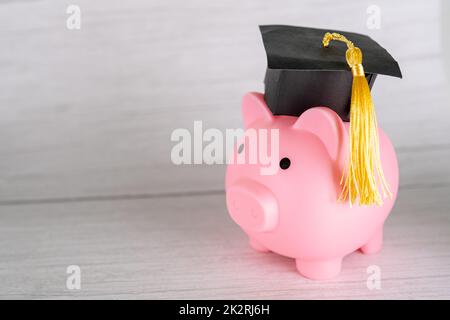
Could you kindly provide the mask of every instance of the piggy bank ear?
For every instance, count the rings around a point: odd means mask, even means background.
[[[268,108],[264,99],[263,94],[254,92],[251,92],[244,95],[242,102],[242,111],[244,123],[245,128],[247,128],[254,122],[258,120],[269,121],[273,120],[273,116],[271,112]]]
[[[302,114],[294,124],[294,128],[308,131],[314,134],[320,138],[332,158],[338,162],[339,167],[343,168],[346,153],[347,139],[348,136],[342,120],[334,111],[326,107],[316,107],[309,109]]]

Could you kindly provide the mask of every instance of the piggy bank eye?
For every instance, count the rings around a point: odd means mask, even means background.
[[[285,170],[289,168],[291,163],[290,159],[285,157],[281,159],[279,164],[281,169]]]
[[[241,154],[244,149],[244,144],[240,144],[242,145],[239,145],[238,149],[238,153]]]

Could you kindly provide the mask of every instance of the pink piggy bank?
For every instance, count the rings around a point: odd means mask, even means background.
[[[271,251],[295,259],[297,270],[304,276],[311,279],[324,279],[331,278],[339,274],[343,257],[357,249],[366,254],[378,252],[382,247],[383,225],[394,204],[398,189],[398,166],[395,151],[388,137],[379,129],[379,136],[381,161],[384,174],[393,196],[384,200],[381,206],[361,206],[337,201],[341,190],[340,181],[343,172],[348,142],[348,123],[344,123],[334,111],[325,107],[310,108],[299,117],[285,116],[273,116],[260,93],[249,93],[244,96],[242,109],[245,129],[254,129],[257,133],[263,129],[278,129],[279,137],[279,155],[276,174],[261,175],[261,165],[248,163],[239,164],[235,161],[228,165],[226,177],[226,200],[229,214],[248,236],[250,244],[255,250],[263,252]],[[248,146],[244,143],[237,145],[234,157],[247,151]]]

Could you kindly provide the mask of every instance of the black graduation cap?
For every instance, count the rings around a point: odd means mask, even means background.
[[[322,41],[326,32],[336,32],[343,35],[361,49],[363,56],[364,71],[369,87],[371,88],[378,74],[387,75],[402,78],[401,72],[398,64],[388,52],[376,42],[366,35],[348,32],[300,27],[277,25],[266,25],[260,27],[268,63],[265,79],[265,100],[274,115],[285,115],[298,116],[311,107],[320,106],[326,106],[332,109],[345,121],[349,121],[349,117],[352,83],[352,73],[346,61],[345,55],[346,47],[344,43],[338,42],[331,43],[328,47],[324,47]]]

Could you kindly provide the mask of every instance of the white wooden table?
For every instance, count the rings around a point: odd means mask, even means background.
[[[450,115],[444,66],[448,64],[442,44],[442,16],[449,9],[437,1],[410,1],[406,4],[377,1],[381,11],[381,30],[369,30],[366,26],[368,1],[328,2],[306,1],[233,1],[221,4],[208,1],[132,1],[122,2],[78,0],[82,15],[82,30],[71,31],[65,28],[66,8],[72,1],[43,1],[0,3],[0,236],[0,298],[171,298],[182,299],[229,298],[233,299],[380,298],[450,298]],[[273,254],[261,254],[250,249],[242,232],[230,219],[226,211],[223,190],[224,166],[174,166],[170,160],[170,134],[177,127],[192,129],[194,120],[203,120],[205,127],[228,128],[241,127],[239,100],[245,91],[261,90],[266,63],[257,24],[278,23],[342,29],[369,34],[389,50],[401,64],[404,80],[380,77],[373,90],[379,121],[396,146],[401,167],[401,186],[398,201],[385,229],[385,246],[381,253],[368,257],[355,252],[344,260],[342,274],[335,280],[316,282],[298,276],[293,261]],[[82,290],[68,290],[66,268],[70,265],[81,266]],[[380,266],[381,290],[368,290],[366,268],[372,265]]]

